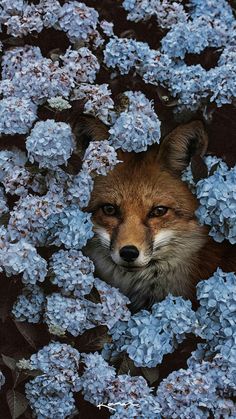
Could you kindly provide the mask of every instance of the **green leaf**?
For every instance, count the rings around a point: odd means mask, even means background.
[[[77,345],[80,352],[87,352],[96,351],[102,349],[105,343],[110,342],[111,339],[109,335],[108,337],[107,331],[107,327],[105,326],[100,326],[96,327],[92,328],[94,329],[90,329],[83,333],[83,335],[76,340],[76,345]]]
[[[15,324],[18,330],[25,339],[29,344],[29,345],[35,349],[37,349],[36,340],[37,342],[37,336],[36,331],[33,325],[24,322],[20,322],[14,321]]]
[[[120,364],[118,370],[118,374],[124,374],[137,375],[137,374],[140,375],[140,368],[136,367],[133,362],[126,353],[122,353],[120,356],[121,363]],[[117,360],[116,361],[117,363]]]
[[[150,385],[151,385],[156,381],[158,380],[159,376],[159,368],[157,367],[150,368],[146,367],[143,367],[141,368],[142,372],[143,376],[144,376]]]
[[[25,371],[15,371],[13,375],[15,376],[13,377],[14,383],[14,388],[15,388],[22,382],[28,379],[29,378],[35,377],[41,375],[42,375],[42,371],[38,370],[29,370]]]
[[[6,395],[7,401],[11,415],[12,419],[16,419],[23,414],[26,410],[28,406],[28,402],[24,395],[14,390],[8,390]]]
[[[2,359],[5,365],[13,371],[16,369],[16,365],[17,361],[13,358],[5,355],[3,353],[2,355]]]

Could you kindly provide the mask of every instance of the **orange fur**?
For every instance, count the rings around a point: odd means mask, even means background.
[[[195,216],[195,211],[198,205],[197,201],[186,185],[180,180],[180,173],[188,162],[188,155],[191,143],[194,138],[194,153],[203,154],[206,148],[206,135],[201,123],[196,122],[181,127],[166,137],[160,147],[152,145],[146,153],[125,153],[119,152],[120,163],[106,176],[100,176],[96,178],[93,192],[87,210],[92,212],[95,235],[86,248],[86,252],[95,263],[97,274],[103,279],[112,285],[117,287],[130,298],[134,311],[144,307],[150,307],[154,302],[162,300],[168,293],[194,299],[195,284],[200,280],[208,278],[219,265],[225,268],[223,247],[217,244],[209,237],[207,228],[199,225]],[[136,246],[139,251],[139,257],[131,263],[125,262],[120,256],[120,250],[125,246]],[[163,206],[168,208],[167,214],[158,217],[150,217],[150,211],[156,206]],[[101,207],[108,203],[113,205],[120,210],[115,216],[105,215]]]

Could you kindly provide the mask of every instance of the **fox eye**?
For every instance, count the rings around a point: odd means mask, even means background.
[[[158,206],[154,208],[153,208],[149,214],[149,217],[160,217],[166,214],[169,208],[164,206]]]
[[[117,214],[117,210],[115,206],[111,204],[104,204],[102,207],[102,209],[105,215],[111,216],[115,216]]]

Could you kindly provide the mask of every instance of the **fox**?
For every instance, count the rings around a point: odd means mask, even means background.
[[[219,266],[229,271],[230,253],[228,249],[214,241],[208,234],[208,227],[200,225],[196,217],[195,212],[199,204],[196,198],[187,185],[181,179],[182,172],[188,165],[192,157],[197,155],[202,158],[206,152],[208,144],[208,137],[202,121],[194,121],[179,126],[169,133],[160,143],[149,146],[147,151],[137,153],[118,150],[119,163],[105,176],[100,175],[95,178],[93,191],[86,211],[92,214],[94,235],[85,248],[85,253],[94,262],[96,275],[112,286],[117,288],[130,299],[130,310],[135,313],[141,309],[150,309],[154,303],[159,302],[170,294],[195,301],[196,285],[199,281],[210,277]],[[104,137],[103,129],[96,130],[96,122],[92,121],[89,131],[93,139]]]

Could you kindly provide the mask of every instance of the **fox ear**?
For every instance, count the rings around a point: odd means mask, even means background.
[[[202,121],[194,121],[187,124],[178,127],[165,137],[160,146],[158,156],[158,160],[160,164],[163,168],[168,170],[177,175],[180,175],[183,170],[187,167],[191,160],[195,156],[202,157],[205,153],[207,149],[208,143],[208,137],[203,125]]]
[[[76,137],[77,147],[77,152],[82,157],[84,153],[91,140],[92,141],[100,141],[108,138],[109,134],[108,133],[108,127],[99,120],[93,117],[86,116],[82,115],[77,118],[72,127],[74,133]]]

